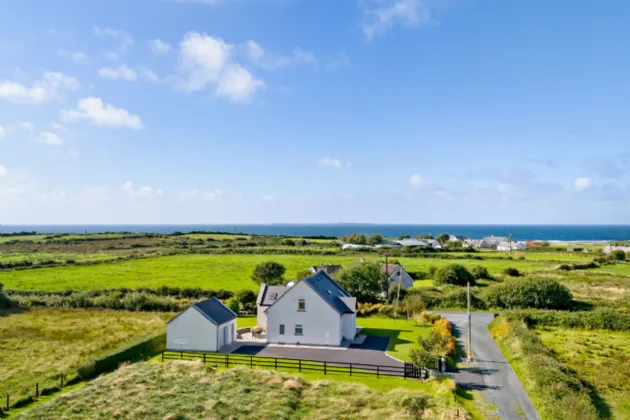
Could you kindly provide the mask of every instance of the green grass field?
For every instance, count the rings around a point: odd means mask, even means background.
[[[174,255],[87,266],[70,266],[0,272],[0,282],[4,283],[7,289],[36,290],[55,290],[74,289],[83,290],[127,287],[134,288],[143,286],[152,287],[163,285],[185,287],[200,287],[208,289],[223,289],[235,291],[246,289],[256,290],[257,286],[251,281],[250,276],[255,266],[261,262],[271,260],[282,263],[287,268],[286,279],[295,278],[297,272],[314,265],[333,263],[348,266],[359,260],[358,256],[324,256],[278,255]],[[422,258],[399,258],[407,270],[416,271],[426,270],[431,266],[438,267],[454,263],[462,264],[468,266],[483,265],[493,274],[500,273],[505,267],[515,267],[522,271],[550,268],[553,264],[542,262],[490,260],[486,261],[430,259]],[[378,261],[376,256],[368,260]]]
[[[81,363],[151,335],[165,330],[165,323],[173,314],[144,313],[83,310],[37,309],[21,313],[10,314],[0,317],[0,359],[2,366],[0,370],[0,395],[11,394],[12,401],[16,401],[22,396],[33,395],[35,391],[35,384],[40,383],[40,389],[58,384],[60,373],[68,374],[78,367]]]
[[[553,350],[558,358],[576,372],[579,378],[593,387],[603,401],[594,401],[602,418],[630,419],[630,332],[590,331],[547,327],[536,330],[545,346]]]

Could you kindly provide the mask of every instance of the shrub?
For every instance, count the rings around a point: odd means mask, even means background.
[[[571,307],[572,303],[572,297],[570,291],[564,286],[552,280],[543,278],[528,278],[521,280],[513,280],[503,283],[490,286],[485,293],[485,300],[489,307],[493,307],[511,309],[523,309],[527,308],[544,309],[567,309]]]
[[[625,261],[626,257],[626,255],[624,251],[622,250],[615,250],[611,251],[608,257],[611,260],[621,261]]]
[[[434,313],[429,312],[427,311],[423,311],[420,315],[420,321],[424,323],[430,323],[432,324],[438,320],[441,319],[441,315]]]
[[[475,279],[490,279],[491,277],[486,267],[484,267],[479,265],[474,267],[473,267],[471,272]]]
[[[239,301],[233,298],[226,302],[226,306],[233,312],[237,314],[240,312],[240,305]]]
[[[452,264],[439,268],[436,272],[434,278],[434,284],[438,286],[446,284],[450,284],[460,286],[466,286],[469,282],[471,286],[476,284],[475,278],[464,266],[457,264]]]
[[[398,286],[397,284],[394,284],[389,287],[388,292],[388,302],[390,303],[394,303],[398,297],[401,303],[404,300],[407,293],[405,289],[401,287],[399,291]]]
[[[286,271],[285,267],[281,264],[274,261],[267,261],[257,265],[254,270],[250,278],[257,284],[279,285],[284,283],[284,275]]]
[[[429,266],[427,270],[427,271],[429,278],[434,278],[435,274],[436,274],[437,268],[436,266]]]
[[[506,275],[514,277],[518,277],[521,275],[518,269],[511,267],[507,267],[509,268],[504,269],[502,273]]]
[[[515,316],[523,318],[527,325],[533,327],[538,325],[562,327],[563,328],[575,328],[592,330],[630,331],[630,314],[623,310],[623,308],[618,310],[610,308],[598,308],[593,311],[566,312],[562,311],[542,310],[523,310],[514,312]]]

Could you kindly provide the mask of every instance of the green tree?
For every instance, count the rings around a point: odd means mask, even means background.
[[[240,304],[238,300],[235,299],[237,298],[232,298],[227,301],[226,306],[231,309],[234,313],[238,314],[240,310]]]
[[[296,243],[293,239],[289,238],[286,238],[281,241],[282,246],[283,245],[288,246],[295,246],[296,244]]]
[[[475,277],[463,266],[459,264],[452,264],[440,268],[435,272],[434,279],[434,284],[438,286],[446,284],[450,284],[460,286],[466,286],[468,282],[472,286],[476,284]]]
[[[507,267],[509,268],[504,269],[502,273],[509,276],[514,277],[519,277],[521,274],[518,269],[511,267]]]
[[[274,261],[267,261],[257,265],[252,273],[251,278],[256,284],[279,285],[284,284],[284,275],[286,271],[285,267],[281,264]]]
[[[363,303],[377,302],[379,294],[383,292],[382,283],[382,276],[380,266],[374,263],[367,262],[341,271],[337,276],[339,284],[352,296],[357,298],[357,301]]]
[[[442,244],[448,242],[450,235],[445,233],[441,233],[443,234],[438,235],[435,239]]]
[[[439,356],[435,348],[435,338],[433,334],[431,336],[427,337],[420,336],[416,346],[410,350],[410,357],[413,364],[420,368],[435,368],[439,361]]]
[[[401,240],[410,238],[410,235],[407,234],[403,235],[398,236],[398,238],[396,239]]]
[[[235,298],[241,305],[244,309],[249,310],[253,310],[256,304],[257,297],[256,293],[251,290],[245,289],[236,293]]]
[[[489,307],[509,309],[547,309],[562,310],[571,308],[572,304],[572,296],[568,288],[551,279],[541,278],[527,278],[516,280],[507,280],[506,282],[490,286],[484,293],[484,299]]]
[[[485,267],[478,265],[472,268],[472,274],[475,278],[476,279],[490,279],[491,277],[486,267]]]
[[[611,260],[621,261],[625,261],[626,257],[626,253],[622,250],[614,250],[612,251],[611,251],[608,257]]]
[[[408,293],[405,297],[404,303],[407,310],[413,317],[417,326],[417,321],[419,316],[426,308],[426,306],[422,296],[416,293]]]
[[[374,246],[383,242],[383,240],[384,240],[382,236],[378,234],[372,234],[366,239],[366,243],[371,246]]]
[[[309,270],[307,269],[297,270],[296,277],[298,279],[302,279],[307,278],[313,275],[313,273]]]
[[[365,245],[367,244],[367,240],[365,235],[363,234],[351,234],[344,237],[342,237],[342,239],[345,243],[354,244]]]

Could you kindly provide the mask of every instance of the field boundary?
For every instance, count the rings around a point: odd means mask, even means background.
[[[403,367],[358,363],[336,362],[302,359],[297,359],[255,356],[232,354],[197,352],[182,352],[166,350],[162,352],[162,363],[166,360],[180,360],[197,361],[217,367],[221,366],[227,368],[238,366],[270,368],[274,370],[287,369],[309,372],[309,371],[322,372],[326,375],[330,374],[363,375],[382,377],[399,377],[405,379],[422,379],[428,375],[428,370],[419,368],[411,363],[405,361]]]

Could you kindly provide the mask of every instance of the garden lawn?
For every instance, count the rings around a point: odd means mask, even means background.
[[[223,289],[235,291],[246,289],[257,290],[258,286],[250,279],[254,267],[261,262],[273,260],[283,264],[287,270],[285,277],[289,279],[295,278],[297,272],[321,263],[341,264],[347,267],[359,260],[360,256],[253,255],[197,255],[193,254],[157,257],[86,266],[70,266],[8,271],[0,272],[0,282],[4,283],[7,289],[22,290],[54,290],[75,289],[80,290],[120,288],[157,287],[163,285],[185,287],[200,287],[206,289]],[[437,267],[457,263],[470,267],[483,264],[494,275],[508,267],[514,267],[523,272],[553,267],[554,263],[544,262],[492,260],[481,261],[473,260],[450,260],[426,258],[399,258],[408,271],[425,271],[431,266]],[[376,256],[366,257],[368,261],[380,261]]]
[[[37,309],[25,312],[0,316],[0,395],[10,394],[13,403],[22,396],[34,394],[36,382],[40,384],[40,389],[58,384],[60,373],[68,374],[74,371],[80,364],[131,343],[139,341],[146,337],[165,330],[165,323],[173,314],[123,312],[87,310]]]
[[[601,418],[630,419],[630,332],[618,332],[590,330],[566,329],[551,327],[541,327],[536,330],[543,343],[555,352],[557,358],[574,370],[579,378],[592,386],[601,400],[595,400],[595,405],[599,412]]]

